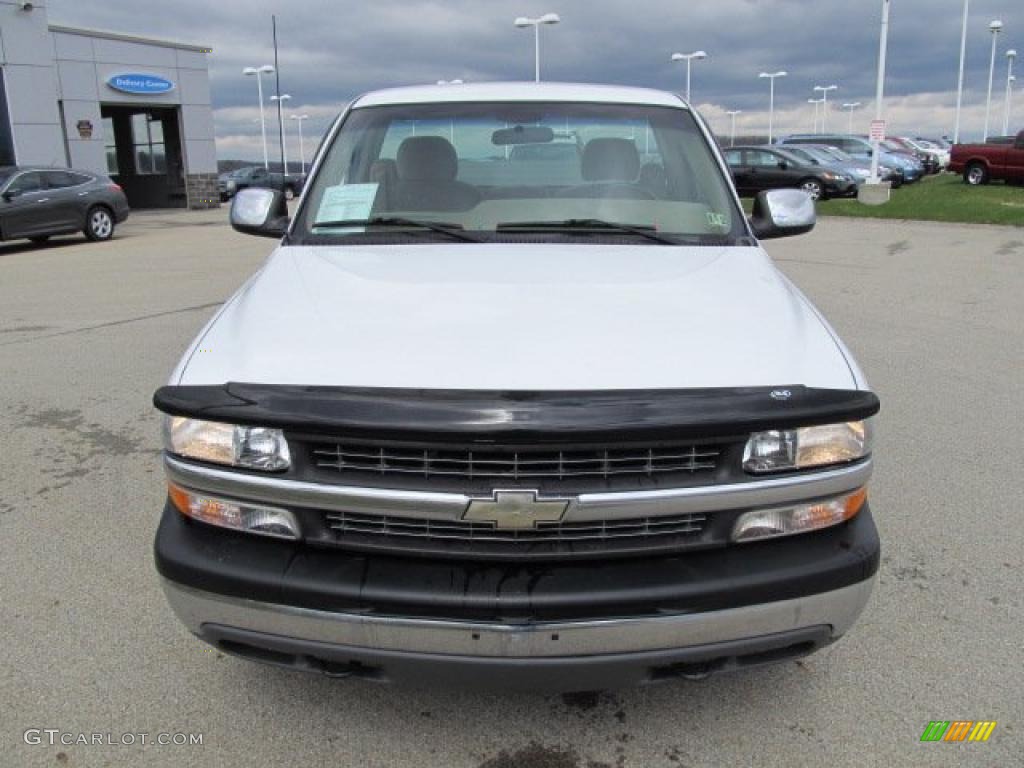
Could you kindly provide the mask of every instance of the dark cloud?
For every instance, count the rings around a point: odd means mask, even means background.
[[[669,62],[671,52],[705,49],[711,57],[693,65],[694,102],[722,109],[739,108],[749,115],[766,109],[766,84],[756,77],[763,69],[786,69],[791,75],[779,84],[776,101],[781,111],[804,108],[815,84],[836,83],[838,100],[869,102],[873,98],[881,2],[877,0],[599,0],[524,0],[510,3],[475,0],[377,0],[358,3],[339,0],[221,0],[128,0],[114,1],[49,0],[50,21],[209,44],[214,49],[210,62],[219,136],[256,134],[258,129],[244,111],[231,112],[229,108],[254,106],[253,83],[241,75],[241,67],[272,62],[270,14],[277,13],[283,90],[293,95],[293,106],[315,107],[310,132],[326,126],[327,115],[358,93],[383,86],[457,78],[472,80],[532,78],[532,33],[512,27],[513,17],[558,11],[563,23],[542,30],[542,59],[545,79],[633,84],[679,90],[684,82],[683,66]],[[959,0],[893,0],[886,94],[898,99],[934,94],[921,105],[941,103],[956,86],[962,4]],[[988,74],[991,18],[1002,18],[1007,27],[999,48],[1017,47],[1024,55],[1024,0],[987,0],[972,4],[968,52],[967,101],[973,105],[984,99]],[[997,84],[1005,83],[1005,60],[1000,54]],[[945,113],[922,114],[921,121],[946,119]]]

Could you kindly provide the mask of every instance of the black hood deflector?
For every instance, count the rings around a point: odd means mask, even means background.
[[[496,391],[334,387],[230,383],[217,386],[164,386],[154,393],[154,406],[164,413],[215,421],[282,428],[297,432],[385,438],[435,440],[441,436],[476,442],[496,440],[548,441],[613,438],[617,440],[733,436],[748,432],[864,419],[879,412],[879,399],[870,391],[808,388],[796,385],[765,387],[690,389],[563,391]]]

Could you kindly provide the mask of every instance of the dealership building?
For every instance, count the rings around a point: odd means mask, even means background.
[[[0,165],[41,165],[78,168],[107,174],[123,187],[132,208],[213,207],[219,205],[216,184],[217,168],[207,55],[210,48],[97,30],[72,28],[49,23],[44,2],[0,1]]]

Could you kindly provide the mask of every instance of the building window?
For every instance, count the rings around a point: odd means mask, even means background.
[[[137,174],[142,175],[166,174],[166,157],[162,123],[160,119],[145,113],[135,113],[131,118],[134,154]]]
[[[107,170],[109,175],[118,175],[119,171],[116,142],[113,117],[105,117],[102,119],[103,125],[103,133],[105,141],[105,149]]]
[[[13,135],[10,122],[3,71],[0,67],[0,166],[8,166],[16,164],[13,140]]]

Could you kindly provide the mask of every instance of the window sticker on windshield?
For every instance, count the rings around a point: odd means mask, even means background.
[[[708,211],[706,214],[707,221],[710,226],[722,229],[728,229],[728,221],[726,216],[720,213]]]
[[[337,221],[364,220],[369,218],[378,187],[378,183],[366,183],[364,184],[346,184],[329,187],[325,190],[318,210],[316,215],[314,224],[318,224]]]

